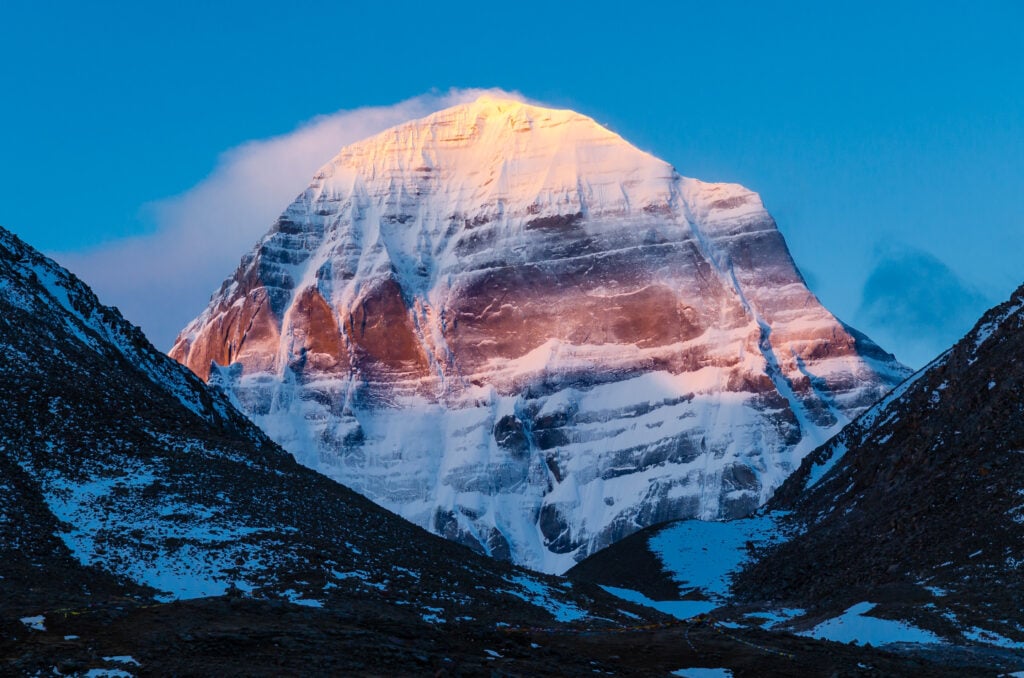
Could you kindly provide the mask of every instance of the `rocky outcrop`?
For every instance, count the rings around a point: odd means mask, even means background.
[[[496,556],[550,571],[562,571],[583,556],[657,521],[746,515],[760,505],[812,449],[901,380],[908,372],[890,355],[831,315],[806,288],[783,239],[757,195],[739,186],[691,180],[582,115],[498,99],[484,98],[395,128],[344,149],[325,166],[179,337],[170,355],[223,388],[252,419],[300,460],[423,526]]]

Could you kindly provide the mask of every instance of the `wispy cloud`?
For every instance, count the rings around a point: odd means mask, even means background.
[[[887,247],[878,251],[878,259],[864,285],[855,325],[866,332],[887,350],[895,351],[897,358],[914,367],[920,367],[949,347],[964,335],[991,304],[990,300],[961,278],[943,262],[926,251],[908,247]]]
[[[315,118],[290,133],[273,138],[248,142],[223,153],[214,172],[185,193],[145,206],[155,217],[156,228],[153,234],[126,238],[86,251],[49,253],[93,287],[104,303],[116,305],[129,320],[141,326],[156,347],[168,349],[181,328],[204,308],[211,294],[266,231],[286,206],[307,186],[313,174],[342,147],[409,120],[479,97],[485,90],[463,89],[417,96],[394,105],[346,110]]]

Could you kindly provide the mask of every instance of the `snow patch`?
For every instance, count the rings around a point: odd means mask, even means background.
[[[750,556],[748,545],[758,547],[783,542],[786,538],[779,528],[779,521],[788,514],[782,512],[775,512],[757,517],[727,521],[685,521],[673,524],[650,538],[647,546],[660,560],[665,571],[680,585],[699,588],[706,594],[722,600],[727,596],[732,576]]]
[[[666,614],[685,620],[710,611],[716,608],[718,604],[712,601],[682,600],[676,600],[656,601],[635,590],[602,585],[601,587],[607,592],[624,600],[655,609]]]
[[[1020,650],[1024,649],[1024,642],[1015,641],[992,631],[978,627],[972,627],[962,632],[965,638],[980,643],[997,646],[1002,648],[1015,649]]]
[[[506,581],[520,588],[502,591],[515,596],[547,611],[559,622],[570,622],[585,618],[587,613],[571,602],[559,600],[551,587],[526,575],[520,575],[506,579]]]
[[[943,640],[933,633],[916,627],[905,622],[866,616],[867,613],[876,607],[876,603],[862,602],[847,609],[841,616],[830,619],[799,635],[845,643],[868,644],[879,646],[894,643],[906,643],[937,644]]]
[[[45,624],[45,615],[37,615],[35,616],[28,616],[20,618],[20,621],[31,629],[38,631],[46,631]]]

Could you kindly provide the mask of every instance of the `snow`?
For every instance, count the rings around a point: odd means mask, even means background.
[[[932,644],[941,643],[942,639],[933,633],[913,626],[905,622],[866,616],[877,605],[869,602],[862,602],[848,608],[841,616],[823,622],[812,629],[798,634],[837,642],[879,646],[894,643],[917,643]]]
[[[110,661],[118,663],[129,664],[131,665],[140,666],[140,663],[131,656],[129,655],[118,655],[114,656],[103,656],[104,661]]]
[[[530,576],[524,574],[505,579],[518,588],[502,590],[545,610],[560,622],[573,622],[587,617],[587,613],[573,603],[558,599],[558,593],[549,586]]]
[[[975,336],[975,342],[974,346],[975,350],[979,349],[999,327],[1003,323],[1012,315],[1024,309],[1024,303],[1011,304],[1007,309],[977,328]]]
[[[323,608],[323,602],[313,599],[304,598],[301,593],[291,589],[289,589],[282,592],[282,595],[295,605],[314,608]]]
[[[443,616],[445,611],[443,608],[424,606],[423,608],[426,612],[422,613],[421,617],[426,623],[439,624],[447,623]]]
[[[39,631],[45,631],[46,629],[44,623],[45,619],[45,615],[37,615],[35,616],[28,616],[20,618],[20,621],[31,629]]]
[[[121,669],[97,668],[93,668],[82,674],[86,678],[132,678],[133,674]]]
[[[709,612],[719,606],[717,602],[710,601],[688,600],[676,600],[656,601],[635,590],[601,585],[604,590],[624,600],[649,607],[684,620]]]
[[[837,442],[830,446],[828,455],[821,461],[812,465],[805,487],[808,489],[816,485],[843,457],[848,450],[847,445],[841,442]]]
[[[786,514],[780,511],[752,518],[727,521],[685,521],[671,525],[650,538],[647,546],[660,560],[665,571],[680,585],[699,588],[706,594],[721,600],[727,597],[731,576],[750,556],[747,546],[748,541],[756,546],[783,542],[785,538],[778,528],[778,523]]]
[[[978,627],[973,627],[963,631],[964,637],[975,642],[1011,649],[1024,650],[1024,642],[1020,642],[1012,640],[992,631]]]
[[[732,678],[733,674],[732,671],[726,668],[686,668],[675,671],[670,675],[686,678]]]
[[[769,610],[761,610],[743,615],[764,628],[771,629],[784,625],[791,620],[804,615],[806,611],[800,608],[778,608]]]
[[[260,540],[295,531],[295,526],[278,524],[255,525],[227,516],[224,498],[207,505],[172,494],[161,493],[158,498],[141,499],[144,491],[161,476],[161,468],[143,461],[122,459],[116,466],[95,468],[93,476],[78,474],[72,479],[55,473],[41,474],[43,498],[54,515],[72,529],[55,533],[81,563],[115,570],[136,582],[150,586],[160,592],[156,598],[166,601],[224,595],[232,585],[243,591],[251,591],[258,580],[257,573],[267,565]],[[111,533],[139,535],[129,540],[111,538]],[[312,606],[320,603],[296,598],[295,603]]]

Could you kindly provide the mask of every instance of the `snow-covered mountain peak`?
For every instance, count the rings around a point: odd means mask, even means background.
[[[471,103],[462,104],[388,130],[343,149],[316,175],[312,188],[317,199],[332,198],[362,189],[372,195],[402,190],[439,208],[469,213],[470,218],[499,216],[527,217],[545,214],[606,213],[667,207],[674,191],[675,172],[668,164],[641,151],[589,118],[569,110],[550,109],[513,100],[485,96]]]
[[[398,126],[343,149],[314,178],[178,339],[170,354],[203,377],[220,382],[250,416],[296,457],[431,530],[476,546],[489,554],[553,571],[647,524],[688,516],[710,518],[744,515],[766,500],[804,455],[907,374],[891,356],[831,315],[806,287],[760,197],[742,186],[692,180],[584,116],[509,99],[486,97]]]

